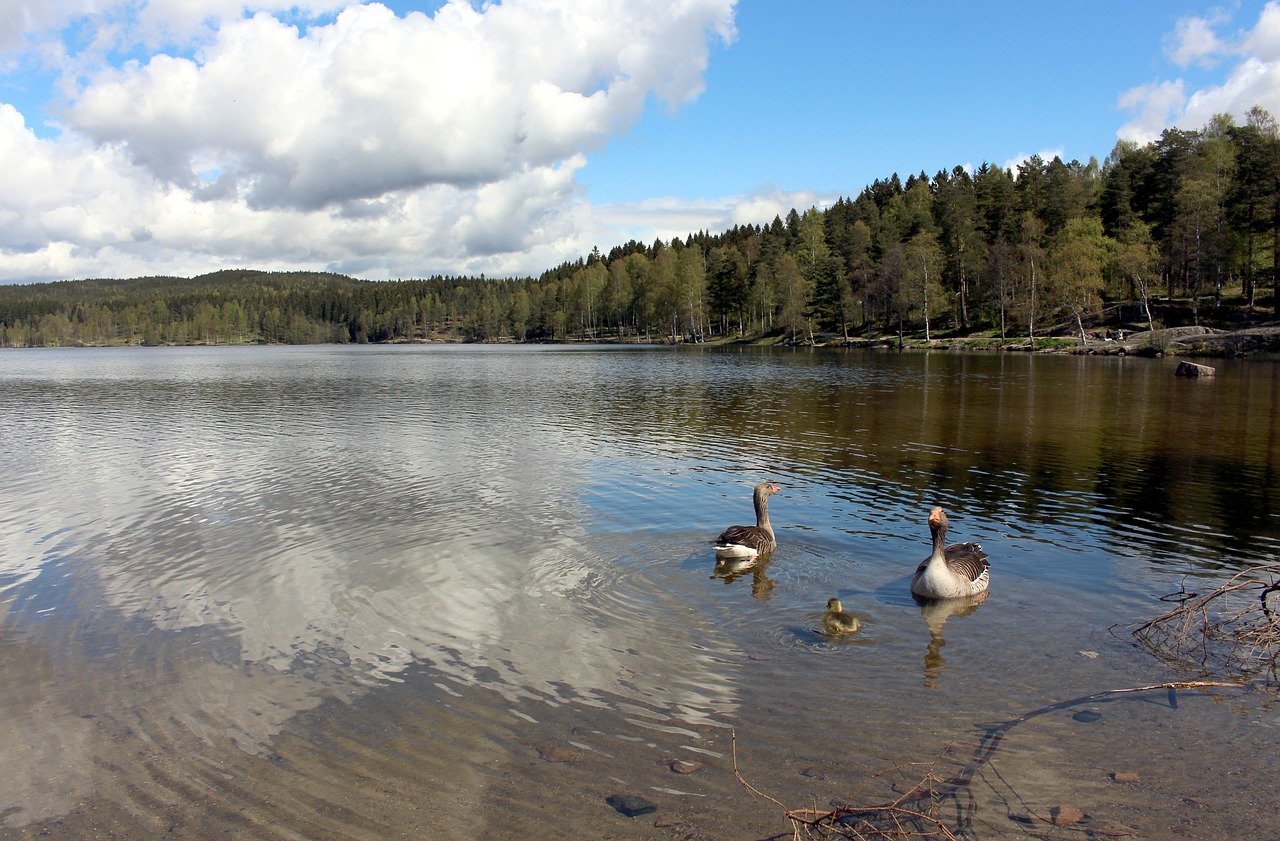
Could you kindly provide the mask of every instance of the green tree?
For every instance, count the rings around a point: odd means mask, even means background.
[[[1149,329],[1155,329],[1150,304],[1151,287],[1158,275],[1158,253],[1152,238],[1149,226],[1134,218],[1122,232],[1112,258],[1115,273],[1127,283],[1130,296],[1138,296],[1142,303]]]
[[[950,174],[940,173],[935,177],[935,205],[942,233],[941,239],[946,259],[946,273],[951,281],[950,288],[955,289],[960,327],[967,330],[970,321],[969,310],[970,283],[972,278],[978,275],[982,259],[982,241],[978,234],[977,197],[974,182],[962,167],[955,167]]]
[[[784,329],[791,334],[792,343],[799,343],[801,334],[805,334],[812,342],[812,329],[807,314],[807,306],[810,295],[810,284],[796,260],[788,253],[779,258],[774,272],[781,295],[780,322]]]
[[[1082,345],[1088,343],[1083,324],[1083,317],[1100,309],[1104,283],[1102,271],[1108,247],[1099,218],[1070,220],[1055,239],[1046,292],[1052,302],[1070,311],[1076,322]]]
[[[696,246],[686,246],[676,254],[675,277],[679,312],[684,316],[688,334],[697,342],[705,339],[705,318],[704,305],[706,297],[706,275],[704,259],[701,249]]]
[[[1276,254],[1280,252],[1280,135],[1273,117],[1263,109],[1256,107],[1249,112],[1245,126],[1232,129],[1229,134],[1237,146],[1235,177],[1229,192],[1229,214],[1245,239],[1244,275],[1245,293],[1250,307],[1254,305],[1262,239],[1270,232],[1272,257],[1270,262],[1273,282],[1280,286],[1280,272],[1276,271]],[[1280,287],[1275,292],[1276,300],[1280,302]]]
[[[1014,294],[1015,307],[1022,312],[1027,328],[1028,339],[1034,349],[1035,341],[1035,324],[1044,305],[1046,278],[1046,255],[1041,243],[1044,224],[1032,213],[1027,211],[1022,214],[1021,224],[1019,228],[1020,238],[1015,251],[1017,270],[1015,275]]]
[[[650,269],[648,294],[651,298],[650,308],[669,335],[673,343],[679,341],[680,334],[679,325],[681,297],[675,270],[675,257],[671,247],[664,247],[655,251]]]
[[[602,298],[602,314],[609,324],[613,325],[619,338],[624,335],[624,326],[631,303],[633,293],[630,273],[628,272],[626,258],[620,257],[609,262],[607,271],[608,277]]]
[[[510,306],[509,319],[512,326],[512,336],[515,341],[522,342],[526,341],[528,334],[528,325],[532,310],[531,300],[526,286],[522,285],[516,289],[510,300]]]
[[[923,321],[926,341],[931,340],[930,318],[942,312],[945,293],[941,285],[941,269],[944,263],[944,254],[941,246],[933,232],[927,229],[919,231],[903,248],[903,293],[909,314],[919,309]]]
[[[729,324],[733,323],[739,336],[744,332],[747,307],[747,292],[748,270],[746,257],[738,248],[718,246],[710,250],[707,259],[707,270],[708,300],[712,315],[719,321],[721,333],[727,334]]]

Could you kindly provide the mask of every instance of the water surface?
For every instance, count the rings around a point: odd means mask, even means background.
[[[745,778],[795,808],[841,802],[881,769],[975,743],[991,724],[1097,691],[1193,678],[1131,646],[1125,629],[1168,608],[1157,597],[1276,557],[1277,365],[1224,361],[1214,381],[1179,380],[1169,360],[929,353],[599,348],[329,347],[5,351],[0,357],[0,670],[0,837],[371,838],[474,837],[763,837],[789,829],[778,806],[751,796],[733,775],[733,738]],[[1263,692],[1123,696],[1091,704],[1103,717],[1083,724],[1067,709],[1018,724],[974,784],[981,835],[1018,837],[1027,827],[1013,819],[1070,800],[1098,821],[1132,826],[1147,836],[1218,837],[1249,827],[1249,805],[1270,802],[1276,718]],[[981,540],[993,559],[992,596],[980,606],[918,606],[906,578],[928,550],[927,509],[947,507],[954,540]],[[784,486],[770,506],[781,547],[765,566],[717,575],[709,542],[727,524],[750,521],[750,486],[765,478]],[[834,595],[865,624],[855,639],[834,642],[817,633],[825,600]],[[653,800],[656,814],[624,819],[605,800],[620,791]],[[702,763],[692,775],[671,772],[674,757]],[[1114,784],[1114,771],[1141,771],[1141,784]]]

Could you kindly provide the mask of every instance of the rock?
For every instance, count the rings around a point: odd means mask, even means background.
[[[613,794],[606,798],[606,802],[622,815],[632,818],[647,814],[657,812],[657,805],[643,797],[636,795]]]
[[[676,759],[669,766],[673,772],[680,774],[691,774],[703,767],[701,762],[680,759]]]
[[[1096,659],[1100,656],[1098,652],[1089,650],[1082,650],[1076,653],[1081,656],[1087,659]]]
[[[1175,370],[1176,376],[1195,377],[1214,377],[1216,374],[1216,369],[1212,367],[1193,363],[1184,360],[1179,362]]]
[[[656,761],[658,764],[666,766],[675,773],[684,774],[691,774],[698,770],[702,767],[702,763],[697,761],[684,759],[677,757],[664,757]]]
[[[554,763],[569,762],[577,761],[578,757],[576,752],[567,748],[556,745],[549,745],[538,748],[540,757],[545,761]]]
[[[1084,813],[1076,807],[1064,804],[1052,807],[1050,810],[1050,819],[1052,824],[1056,826],[1066,826],[1078,823],[1084,818]]]
[[[1136,783],[1141,781],[1140,774],[1135,772],[1113,772],[1110,776],[1115,782],[1124,783]]]
[[[1101,719],[1102,715],[1098,712],[1093,710],[1083,710],[1072,715],[1073,720],[1083,723],[1094,723]]]

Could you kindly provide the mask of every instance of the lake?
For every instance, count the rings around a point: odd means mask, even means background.
[[[1174,360],[935,352],[625,347],[323,346],[312,347],[4,350],[0,363],[0,838],[762,838],[791,831],[784,810],[892,800],[933,764],[966,782],[947,813],[982,837],[1024,837],[1058,806],[1079,807],[1091,832],[1190,838],[1250,837],[1270,822],[1279,762],[1275,694],[1262,687],[1096,694],[1206,676],[1135,647],[1128,631],[1171,607],[1161,597],[1276,558],[1280,544],[1280,365],[1220,359],[1213,380],[1175,378]],[[929,550],[928,509],[947,509],[951,541],[981,541],[992,559],[991,596],[978,605],[917,604],[908,577]],[[752,522],[751,486],[767,478],[783,488],[769,503],[780,548],[754,570],[717,570],[711,542],[726,525]],[[863,621],[857,636],[829,640],[818,629],[831,596]]]

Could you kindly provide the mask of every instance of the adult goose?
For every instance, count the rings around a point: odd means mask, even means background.
[[[768,507],[768,498],[782,489],[778,486],[765,480],[754,487],[753,499],[756,516],[755,526],[735,525],[726,528],[717,539],[714,547],[718,559],[754,559],[760,555],[767,554],[775,549],[777,545],[775,535],[769,520]]]
[[[910,588],[913,593],[928,599],[946,599],[972,596],[986,591],[990,581],[988,556],[979,543],[945,544],[948,520],[942,507],[934,507],[929,516],[929,524],[932,534],[933,552],[917,568],[913,576]]]
[[[838,598],[830,598],[827,603],[827,611],[823,618],[823,629],[829,636],[836,636],[854,633],[860,629],[860,620],[843,610],[841,602]]]

